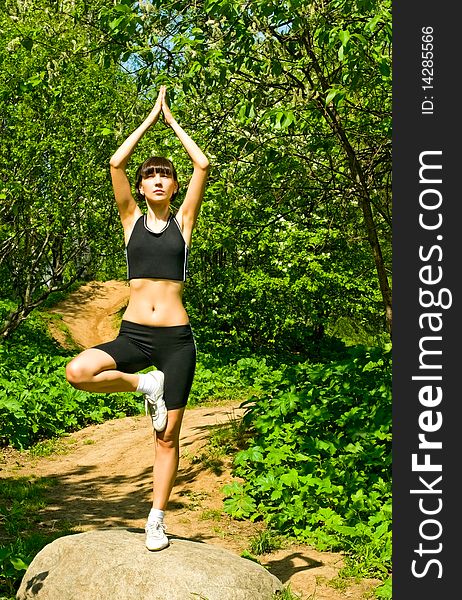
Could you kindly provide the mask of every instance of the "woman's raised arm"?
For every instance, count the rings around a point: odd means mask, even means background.
[[[165,121],[173,130],[187,152],[193,163],[194,170],[190,180],[184,200],[180,207],[176,216],[178,222],[182,230],[186,241],[189,245],[191,240],[192,232],[196,223],[202,202],[209,170],[209,160],[198,146],[177,122],[173,116],[167,103],[164,89],[162,97],[162,110]]]
[[[118,207],[119,213],[124,229],[133,221],[134,217],[141,213],[141,212],[131,192],[131,186],[126,173],[126,167],[130,157],[135,149],[140,140],[149,128],[157,122],[162,109],[162,98],[165,93],[165,86],[161,86],[156,102],[151,112],[143,122],[121,145],[110,159],[110,169],[113,188],[115,199]]]

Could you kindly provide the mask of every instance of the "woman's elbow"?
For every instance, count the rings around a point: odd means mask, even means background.
[[[206,173],[208,173],[210,169],[210,164],[209,160],[205,157],[204,158],[197,162],[195,166]]]

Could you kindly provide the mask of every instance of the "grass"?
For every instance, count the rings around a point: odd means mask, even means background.
[[[348,586],[348,580],[344,578],[340,577],[336,577],[331,579],[323,578],[319,578],[319,582],[321,583],[322,582],[334,589],[342,592],[345,591]]]
[[[209,469],[216,475],[220,475],[224,472],[226,461],[238,451],[244,448],[247,440],[251,436],[248,430],[242,419],[235,417],[229,417],[227,423],[219,424],[211,428],[207,443],[202,449],[201,453],[192,458],[192,464],[201,464],[204,469]]]
[[[76,533],[68,524],[60,523],[58,529],[46,528],[40,521],[40,511],[45,505],[47,493],[55,484],[54,479],[40,478],[14,478],[0,481],[0,589],[0,600],[13,600],[16,589],[29,562],[44,546],[60,536]],[[252,378],[260,377],[264,380],[272,372],[269,364],[258,374],[261,363],[256,360],[245,371],[239,371],[238,377],[233,370],[235,361],[232,356],[221,364],[218,356],[209,357],[198,355],[199,360],[204,362],[196,383],[196,404],[205,405],[224,403],[222,399],[238,401],[246,399],[250,393],[257,393],[251,389]],[[211,428],[208,442],[199,455],[190,460],[218,475],[222,473],[236,452],[245,448],[251,434],[240,418],[230,417],[227,422]],[[5,358],[14,358],[15,367],[18,362],[16,353],[20,347],[24,355],[17,355],[25,365],[33,354],[69,355],[70,349],[64,350],[45,335],[45,322],[51,320],[66,334],[66,327],[61,318],[46,312],[44,318],[37,314],[26,322],[17,336],[17,340],[8,344],[8,350],[15,348],[15,353],[4,353]],[[283,538],[267,528],[250,540],[246,558],[258,561],[256,557],[282,547]],[[218,536],[225,539],[227,534],[220,525],[222,518],[221,510],[200,510],[203,497],[199,494],[191,494],[187,496],[189,510],[198,510],[198,519],[211,521],[211,530]],[[66,452],[70,449],[68,442],[58,439],[43,440],[28,451],[31,456],[40,457]],[[303,599],[286,586],[280,595],[274,596],[279,600],[314,600],[314,595]],[[384,589],[380,598],[389,598],[388,589]],[[94,440],[86,440],[85,444],[92,444]]]
[[[40,511],[45,505],[45,494],[56,485],[55,479],[47,478],[38,478],[34,479],[21,477],[0,480],[0,537],[2,541],[0,548],[0,598],[13,598],[19,585],[23,575],[33,557],[45,546],[57,538],[75,532],[66,524],[62,524],[60,529],[45,529],[40,522]]]
[[[283,588],[281,593],[278,593],[274,596],[274,600],[315,600],[315,596],[311,595],[305,599],[302,598],[302,597],[291,590],[290,585],[288,585]]]
[[[222,539],[225,539],[227,536],[226,532],[224,531],[222,527],[217,525],[212,527],[212,532],[218,537]]]
[[[199,519],[202,520],[221,521],[221,519],[223,515],[222,511],[215,509],[206,509],[200,514]]]
[[[71,353],[75,354],[80,353],[82,349],[74,340],[67,325],[64,323],[62,315],[52,312],[40,311],[40,317],[45,323],[59,331],[62,335],[64,348]]]
[[[278,534],[270,529],[265,529],[250,540],[249,548],[251,553],[257,555],[267,554],[284,546],[284,538],[282,535]]]
[[[38,442],[28,449],[26,453],[35,458],[42,457],[46,457],[58,454],[61,455],[66,454],[72,450],[73,443],[64,436],[62,437],[57,437],[51,438]]]
[[[184,507],[188,510],[195,511],[201,508],[203,501],[210,495],[205,492],[184,491],[179,493],[180,497],[184,497],[190,502]]]
[[[246,550],[244,550],[240,555],[241,557],[252,561],[258,564],[261,564],[258,558],[248,551]]]

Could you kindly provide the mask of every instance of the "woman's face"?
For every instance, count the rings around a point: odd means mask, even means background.
[[[140,193],[148,200],[152,202],[162,202],[169,201],[178,188],[178,184],[172,177],[158,171],[142,179],[139,188]]]

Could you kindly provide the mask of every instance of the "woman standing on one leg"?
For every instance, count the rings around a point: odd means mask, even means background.
[[[173,117],[166,101],[166,88],[162,85],[154,108],[145,120],[121,145],[110,160],[112,183],[125,238],[130,296],[118,337],[114,340],[84,351],[67,364],[66,377],[73,386],[82,390],[100,392],[142,392],[152,419],[156,442],[153,503],[146,525],[146,546],[151,550],[160,550],[168,545],[163,518],[178,469],[180,427],[194,375],[196,351],[188,316],[182,301],[182,296],[192,235],[201,206],[209,167],[209,160]],[[135,184],[137,201],[146,201],[146,213],[142,212],[132,193],[126,170],[129,159],[141,138],[157,121],[161,112],[191,158],[194,169],[183,202],[175,216],[171,211],[170,202],[177,195],[179,186],[174,166],[168,159],[156,156],[149,158],[138,167]],[[149,366],[157,367],[147,373],[136,374]]]

